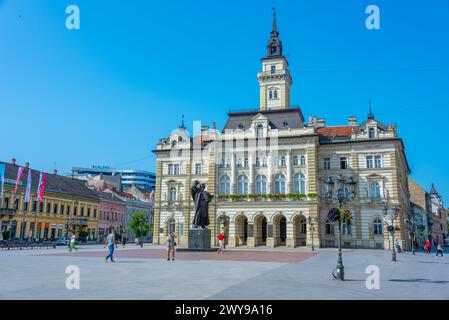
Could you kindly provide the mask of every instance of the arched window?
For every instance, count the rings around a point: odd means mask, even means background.
[[[230,193],[230,180],[229,176],[225,175],[220,178],[220,191],[222,195],[229,195]]]
[[[177,145],[177,141],[173,140],[171,144],[172,148],[176,147]]]
[[[242,175],[238,177],[238,194],[243,195],[247,195],[248,193],[248,178],[246,175]]]
[[[279,166],[285,166],[286,164],[286,158],[283,156],[279,158],[279,163],[278,161]]]
[[[295,166],[299,165],[298,156],[294,156],[293,159],[293,165]]]
[[[325,229],[327,230],[325,230],[327,235],[333,235],[334,233],[334,227],[332,223],[328,220],[326,220],[326,224]]]
[[[303,173],[299,173],[294,176],[294,192],[297,193],[305,194],[306,193],[305,176]]]
[[[380,198],[380,185],[378,181],[372,181],[370,184],[370,197],[375,198]]]
[[[303,154],[300,158],[300,165],[305,165],[305,157]]]
[[[278,173],[280,174],[275,175],[275,189],[274,187],[275,194],[285,194],[285,177],[282,173]]]
[[[305,218],[301,218],[300,223],[300,234],[302,235],[306,235],[307,231],[307,223]]]
[[[375,129],[373,128],[369,128],[368,132],[369,136],[369,139],[371,139],[375,138]]]
[[[264,136],[264,129],[262,125],[258,125],[257,128],[257,137],[261,138],[262,137]]]
[[[256,192],[258,195],[265,194],[266,194],[267,179],[265,175],[258,175],[256,178]]]
[[[373,223],[374,231],[374,235],[382,235],[383,233],[383,225],[381,220],[379,219],[375,219]]]
[[[174,220],[173,218],[168,221],[167,226],[168,233],[173,232],[177,231],[176,230],[176,223],[175,218]]]
[[[170,187],[169,192],[169,201],[174,201],[172,202],[176,201],[177,193],[176,187]]]

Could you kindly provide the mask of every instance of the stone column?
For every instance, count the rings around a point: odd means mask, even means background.
[[[249,194],[253,194],[255,193],[254,182],[255,182],[254,175],[254,153],[252,152],[250,152],[248,156],[249,174],[249,182],[248,189]]]
[[[256,246],[255,239],[256,235],[254,233],[254,223],[249,223],[248,221],[248,229],[247,246],[250,247],[254,247]]]
[[[292,183],[292,171],[291,154],[291,150],[288,150],[287,153],[286,160],[287,170],[287,174],[286,181],[287,179],[286,189],[286,193],[288,194],[293,192]]]
[[[228,246],[232,247],[236,247],[237,246],[236,233],[236,226],[235,222],[231,221],[229,223],[229,228],[228,233],[229,231],[228,240]]]
[[[295,247],[295,242],[294,227],[293,222],[287,221],[286,228],[287,229],[286,236],[287,234],[286,242],[286,246],[289,247]]]
[[[271,151],[268,155],[267,160],[268,171],[267,184],[267,194],[272,194],[273,192],[273,159]]]
[[[236,156],[235,152],[232,153],[231,162],[231,194],[236,194],[236,174],[237,176],[236,167]]]
[[[275,236],[278,236],[275,232],[273,223],[269,222],[267,222],[267,231],[266,246],[268,247],[272,247],[274,248],[276,244],[277,244],[275,240]],[[279,230],[277,230],[277,233],[279,233]]]

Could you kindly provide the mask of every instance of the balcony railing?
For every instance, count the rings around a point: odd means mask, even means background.
[[[239,195],[218,195],[217,197],[218,201],[238,202],[251,201],[255,202],[274,201],[310,201],[315,200],[319,197],[314,193],[304,194],[297,194],[292,193],[288,194],[265,194],[257,195],[259,194]]]

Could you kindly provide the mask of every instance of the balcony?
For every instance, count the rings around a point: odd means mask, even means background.
[[[264,194],[258,195],[254,194],[242,195],[218,195],[217,198],[219,202],[269,202],[273,201],[280,202],[278,201],[285,202],[294,202],[313,201],[317,199],[317,195],[315,193],[303,194],[297,194],[292,193],[288,194]]]

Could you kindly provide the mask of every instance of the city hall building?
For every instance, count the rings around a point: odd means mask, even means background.
[[[154,208],[154,243],[165,243],[168,232],[176,231],[179,245],[187,245],[188,233],[195,211],[195,205],[190,194],[190,188],[195,180],[206,184],[208,191],[215,196],[209,207],[212,244],[216,244],[217,233],[224,229],[227,245],[233,247],[241,246],[296,247],[303,246],[332,247],[337,245],[339,229],[327,220],[328,209],[339,205],[335,202],[336,189],[329,188],[343,180],[355,182],[355,198],[343,205],[352,212],[352,224],[342,226],[342,243],[344,247],[389,249],[392,243],[386,226],[392,222],[384,219],[384,213],[398,212],[393,224],[399,228],[395,235],[406,249],[410,244],[406,221],[410,211],[409,193],[407,181],[410,171],[405,154],[403,143],[394,124],[387,125],[375,118],[370,106],[367,118],[360,122],[354,117],[348,117],[348,122],[340,126],[326,126],[324,119],[310,115],[306,121],[300,108],[290,106],[290,91],[293,83],[287,59],[282,53],[282,46],[274,17],[273,26],[267,46],[267,55],[262,60],[262,69],[257,75],[260,86],[260,107],[256,110],[228,113],[229,118],[222,131],[204,126],[194,137],[189,136],[183,124],[169,136],[161,139],[153,151],[156,155],[156,190]]]

